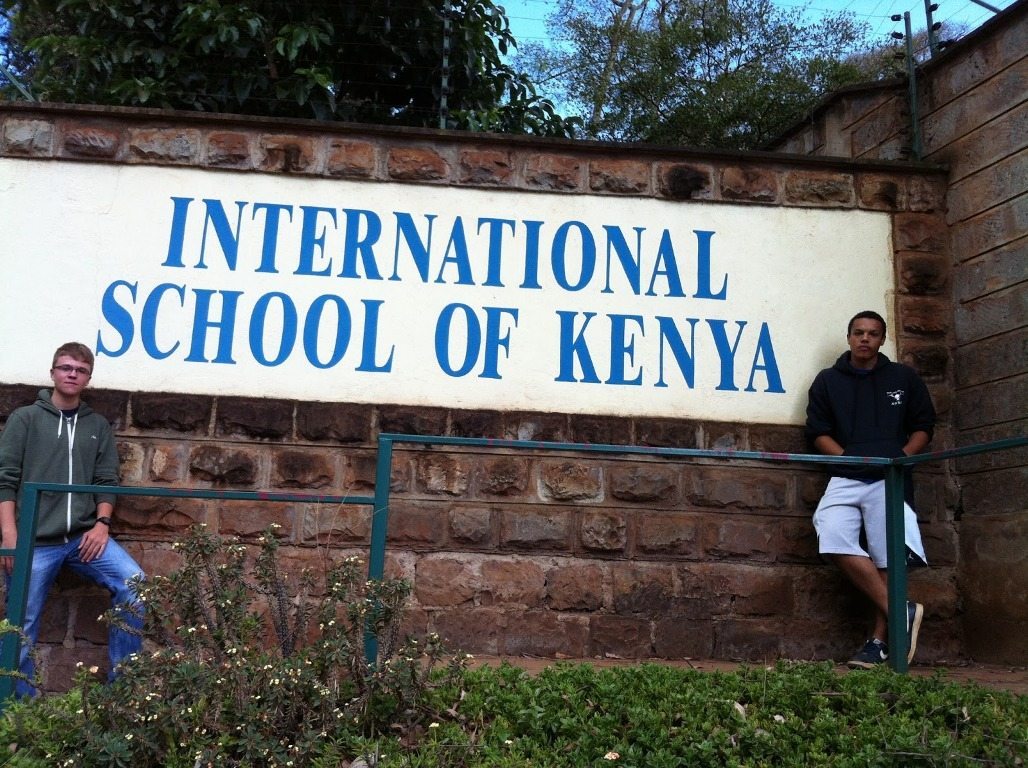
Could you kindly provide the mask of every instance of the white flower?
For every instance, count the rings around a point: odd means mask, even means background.
[[[620,756],[618,752],[614,751],[610,751],[605,754],[603,759],[607,760],[612,761],[618,760]]]

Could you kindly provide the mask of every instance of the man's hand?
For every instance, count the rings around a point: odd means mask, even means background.
[[[14,549],[17,544],[17,533],[10,533],[2,537],[2,544],[0,544],[3,548],[7,548]],[[0,563],[5,573],[9,574],[13,571],[14,559],[13,555],[0,558]]]
[[[81,537],[79,547],[79,559],[85,563],[91,562],[103,553],[109,539],[109,531],[108,526],[101,523],[96,523],[92,529],[88,531]]]

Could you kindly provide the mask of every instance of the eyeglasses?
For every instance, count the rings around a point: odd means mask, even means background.
[[[54,366],[54,370],[59,371],[65,375],[69,375],[73,372],[83,376],[90,376],[91,372],[89,369],[81,366],[74,366],[66,364]]]

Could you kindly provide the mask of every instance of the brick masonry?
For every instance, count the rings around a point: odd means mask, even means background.
[[[417,633],[435,631],[469,653],[767,660],[775,658],[845,658],[862,639],[867,610],[832,568],[820,561],[809,517],[825,482],[820,471],[798,465],[696,461],[501,450],[432,450],[400,446],[393,462],[387,571],[414,584],[407,628]],[[4,104],[0,106],[0,156],[201,168],[450,186],[708,201],[769,206],[860,209],[892,212],[900,324],[894,331],[903,359],[923,370],[943,416],[936,446],[949,445],[953,434],[953,272],[945,204],[946,172],[934,166],[751,153],[716,153],[498,136],[66,105]],[[381,432],[716,449],[806,452],[800,427],[662,419],[303,402],[97,390],[90,401],[116,425],[126,485],[367,494],[374,485],[376,437]],[[151,574],[174,567],[172,543],[196,522],[251,544],[269,523],[279,523],[286,568],[296,571],[330,553],[365,553],[371,526],[364,507],[124,498],[117,510],[115,532]],[[920,660],[959,660],[968,653],[961,632],[959,497],[947,466],[923,469],[918,493],[929,558],[935,567],[912,576],[912,591],[928,605]],[[58,686],[73,658],[98,659],[104,636],[95,619],[103,597],[69,577],[60,579],[43,634],[51,686]],[[33,386],[0,385],[0,416],[32,399]]]
[[[917,359],[923,369],[934,369],[952,359],[953,386],[949,396],[954,445],[966,445],[1028,435],[1028,163],[1028,96],[1024,86],[1028,57],[1028,3],[1018,2],[922,68],[919,106],[925,159],[948,167],[944,229],[906,213],[896,218],[905,239],[897,263],[907,291],[900,299],[903,330],[920,334],[924,342],[908,349],[908,359]],[[979,660],[1023,664],[1028,658],[1028,451],[1018,450],[957,460],[954,490],[959,494],[955,521],[959,539],[959,578],[965,651]],[[837,94],[816,117],[812,126],[799,127],[781,144],[784,151],[886,159],[908,155],[911,141],[904,82]],[[934,299],[903,308],[910,295]],[[942,243],[934,241],[940,236],[949,239],[949,257]],[[908,200],[911,211],[921,207]]]

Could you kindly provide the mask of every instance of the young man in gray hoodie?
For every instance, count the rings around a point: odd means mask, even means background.
[[[51,367],[52,391],[40,390],[35,404],[17,409],[10,415],[0,436],[0,535],[4,549],[17,545],[17,512],[24,502],[22,484],[30,482],[118,485],[119,461],[111,424],[80,399],[91,378],[95,356],[87,346],[71,341],[56,349]],[[109,534],[115,498],[112,494],[50,493],[40,494],[31,574],[28,591],[24,631],[33,646],[38,640],[40,618],[50,587],[63,566],[106,588],[112,594],[112,601],[130,627],[140,628],[143,616],[132,582],[144,576],[138,564]],[[119,663],[140,649],[140,634],[111,625],[109,635],[110,678],[114,677]],[[34,673],[32,657],[23,646],[19,670],[31,681]],[[17,681],[18,695],[32,695],[35,689],[25,681]],[[13,557],[0,558],[6,574],[12,571]]]

